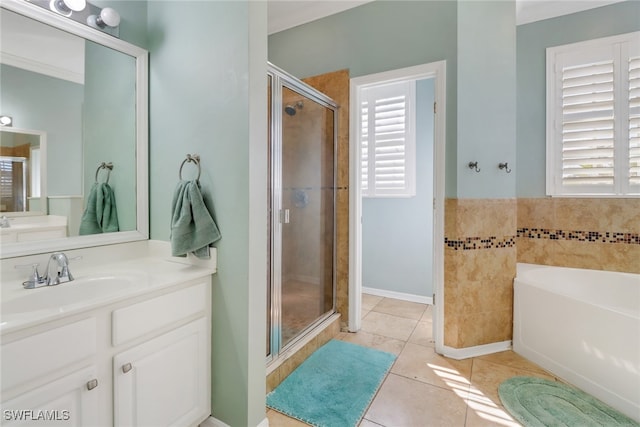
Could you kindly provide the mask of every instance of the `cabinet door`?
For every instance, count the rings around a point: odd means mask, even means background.
[[[101,425],[98,415],[98,405],[101,393],[94,367],[88,367],[20,395],[13,399],[2,403],[2,426],[43,426],[47,425],[66,426],[96,426]]]
[[[205,317],[195,321],[117,355],[114,359],[114,418],[116,426],[149,427],[196,425],[210,414],[210,347],[209,330]]]

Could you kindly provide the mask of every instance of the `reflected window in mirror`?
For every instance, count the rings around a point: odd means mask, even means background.
[[[1,128],[0,133],[0,213],[5,214],[46,214],[46,209],[42,209],[41,200],[43,186],[42,181],[42,170],[45,166],[41,158],[42,148],[46,143],[46,137],[43,132],[24,130],[16,128]]]

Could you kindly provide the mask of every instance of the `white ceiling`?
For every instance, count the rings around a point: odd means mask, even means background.
[[[374,0],[268,0],[268,33],[272,34],[290,28],[367,3]],[[624,0],[516,0],[516,21],[518,25],[563,15],[569,14],[618,2]]]

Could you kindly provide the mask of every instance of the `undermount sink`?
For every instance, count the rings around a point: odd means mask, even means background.
[[[45,286],[40,288],[24,290],[23,294],[15,298],[2,302],[0,311],[2,316],[19,314],[43,310],[50,310],[54,309],[61,312],[66,311],[66,307],[75,306],[108,298],[125,291],[129,291],[136,287],[144,287],[148,281],[145,275],[138,273],[127,273],[125,274],[101,274],[78,277],[72,281],[53,286]]]

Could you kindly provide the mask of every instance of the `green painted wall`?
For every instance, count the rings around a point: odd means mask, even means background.
[[[231,426],[255,426],[265,419],[266,217],[266,6],[259,2],[237,1],[150,1],[148,5],[148,19],[150,62],[150,184],[151,239],[169,240],[171,196],[178,180],[178,170],[187,153],[200,155],[202,168],[200,181],[206,198],[214,207],[216,220],[223,237],[218,243],[218,272],[213,278],[212,389],[213,415]],[[193,165],[184,168],[185,177],[196,177]]]
[[[269,36],[269,60],[293,75],[301,78],[341,69],[349,69],[351,77],[355,77],[443,60],[447,62],[446,193],[448,197],[455,197],[457,189],[456,163],[457,159],[456,149],[457,71],[457,3],[453,1],[383,1],[379,0]]]
[[[136,230],[136,151],[136,62],[134,58],[92,42],[86,41],[85,46],[85,76],[83,112],[83,133],[84,195],[86,200],[96,178],[96,167],[103,162],[112,162],[114,167],[110,174],[104,169],[98,173],[98,182],[105,182],[108,177],[115,196],[120,231],[129,231]]]
[[[457,155],[457,197],[462,198],[494,198],[515,197],[515,178],[517,169],[515,164],[516,76],[516,46],[515,1],[459,1],[458,6],[458,85],[457,120],[458,126]],[[499,162],[508,162],[513,172],[509,174],[497,168]],[[478,161],[481,172],[477,173],[466,166],[471,161]]]
[[[640,2],[632,0],[573,14],[522,25],[517,27],[517,197],[545,197],[546,129],[546,95],[546,48],[576,42],[640,30]]]

